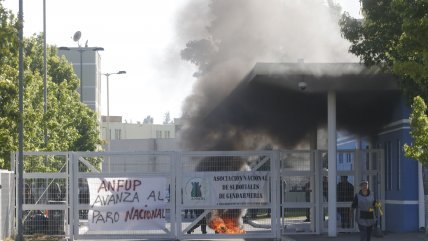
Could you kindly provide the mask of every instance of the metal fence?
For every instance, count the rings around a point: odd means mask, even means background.
[[[328,180],[327,151],[315,150],[317,151],[281,151],[280,158],[280,184],[281,226],[282,234],[324,233],[328,231],[328,219],[330,218],[328,214]],[[360,181],[364,179],[369,181],[370,189],[374,191],[377,199],[384,203],[385,193],[382,182],[384,176],[383,171],[383,150],[338,150],[336,166],[337,171],[336,184],[336,199],[337,214],[336,216],[338,232],[353,232],[357,231],[352,212],[350,207],[355,193],[358,192],[358,185]],[[384,228],[385,220],[383,215],[380,224]]]
[[[328,227],[327,201],[325,197],[326,151],[245,151],[241,152],[113,152],[24,153],[24,183],[25,189],[23,211],[24,235],[44,234],[62,236],[72,239],[188,239],[267,238],[279,238],[284,234],[313,233],[326,232]],[[337,158],[338,184],[341,176],[346,176],[348,181],[354,185],[363,178],[370,178],[371,187],[382,196],[380,167],[383,159],[381,151],[357,151],[338,151]],[[338,214],[350,206],[350,200],[337,200]],[[356,231],[352,221],[349,226],[339,227],[339,231]],[[348,217],[338,215],[338,225],[342,224],[341,220]]]
[[[162,152],[130,153],[72,153],[73,164],[72,189],[78,190],[78,195],[74,195],[72,201],[74,239],[174,239],[175,233],[175,195],[170,195],[176,193],[175,175],[176,169],[176,154],[172,152]]]
[[[68,153],[41,153],[26,153],[23,158],[24,164],[24,170],[23,179],[24,183],[23,208],[23,219],[24,235],[45,234],[51,235],[70,236],[70,231],[68,228],[67,221],[69,206],[70,189],[68,188],[69,176],[69,166]]]
[[[258,238],[273,238],[278,237],[279,229],[276,203],[278,192],[276,183],[278,158],[275,152],[185,152],[180,154],[180,160],[177,175],[177,186],[179,191],[177,195],[177,208],[176,213],[179,239],[202,238],[212,239],[217,238]],[[194,216],[190,213],[193,209]]]

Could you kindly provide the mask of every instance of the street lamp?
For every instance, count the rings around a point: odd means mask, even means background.
[[[110,148],[111,136],[109,123],[110,123],[109,105],[109,77],[110,75],[119,74],[126,74],[126,71],[117,71],[119,72],[111,73],[104,73],[103,76],[104,74],[107,78],[107,83],[106,87],[107,91],[107,115],[106,119],[107,123],[107,135],[109,135],[105,137],[107,137],[108,144],[107,142],[107,151],[110,151]]]
[[[105,49],[101,47],[82,47],[79,45],[80,46],[76,48],[62,47],[57,48],[60,50],[66,51],[75,50],[79,52],[80,54],[80,94],[80,99],[82,103],[83,101],[83,78],[82,80],[83,74],[83,52],[88,51],[102,51]]]
[[[43,0],[43,42],[44,62],[43,72],[44,82],[44,115],[46,115],[47,111],[47,53],[46,34],[46,0]],[[44,136],[45,146],[47,147],[48,142],[48,138],[47,127],[45,127],[44,130]]]
[[[17,214],[17,230],[16,241],[24,241],[23,232],[23,225],[22,221],[23,211],[23,201],[24,197],[23,195],[24,191],[23,168],[24,161],[23,161],[24,127],[23,117],[24,107],[24,52],[23,45],[24,47],[23,28],[24,21],[23,16],[23,0],[19,0],[18,25],[18,36],[19,58],[19,70],[18,74],[19,82],[18,94],[19,100],[19,113],[20,113],[18,121],[18,156],[17,179]]]

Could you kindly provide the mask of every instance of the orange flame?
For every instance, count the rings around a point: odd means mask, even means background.
[[[210,221],[211,222],[207,225],[215,231],[215,233],[235,234],[246,234],[245,230],[239,228],[239,226],[236,221],[236,220],[225,218],[223,219],[219,217],[215,217]]]

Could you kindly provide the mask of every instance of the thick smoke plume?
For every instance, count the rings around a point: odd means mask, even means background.
[[[231,93],[254,67],[256,63],[265,62],[277,63],[296,62],[301,58],[307,63],[357,62],[356,58],[347,53],[349,43],[341,38],[338,23],[341,9],[330,1],[316,0],[228,0],[203,1],[190,1],[181,13],[177,26],[182,37],[189,40],[181,53],[183,59],[191,62],[198,66],[197,79],[192,93],[186,100],[183,107],[183,118],[185,122],[180,136],[184,148],[196,150],[232,150],[261,149],[273,144],[279,147],[288,147],[295,146],[310,133],[326,124],[326,95],[316,95],[308,96],[289,92],[278,86],[259,83],[251,83],[248,89],[240,88]],[[340,103],[337,111],[343,111],[348,117],[359,117],[346,112],[352,110]],[[342,127],[352,129],[353,124],[359,124],[357,120],[347,123]],[[361,98],[361,96],[344,96],[343,100],[350,98]],[[295,110],[295,115],[288,114]]]

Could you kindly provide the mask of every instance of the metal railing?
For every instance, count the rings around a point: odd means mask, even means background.
[[[328,217],[324,178],[327,174],[325,167],[326,151],[243,151],[221,152],[110,152],[24,153],[24,168],[25,198],[23,207],[25,235],[43,234],[67,237],[71,239],[182,239],[279,238],[285,234],[318,233],[327,232]],[[369,180],[379,199],[383,201],[384,191],[381,184],[383,152],[378,150],[360,150],[344,151],[337,152],[337,177],[346,176],[348,181],[355,186],[363,178]],[[337,201],[338,214],[351,205],[349,201]],[[338,226],[338,231],[356,231],[355,224],[351,221],[349,226]],[[338,216],[338,225],[348,216]]]

